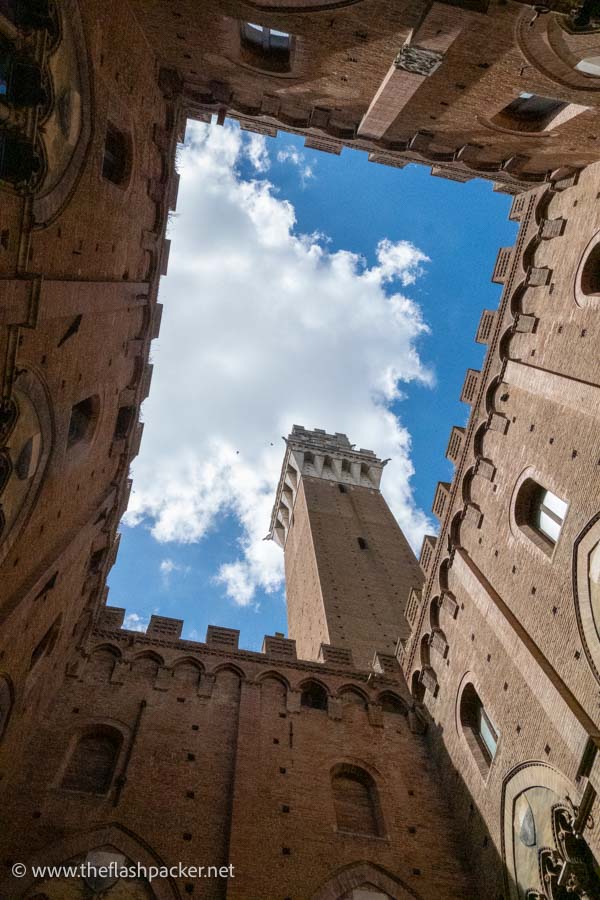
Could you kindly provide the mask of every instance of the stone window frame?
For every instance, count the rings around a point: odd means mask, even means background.
[[[93,394],[82,398],[72,405],[67,428],[66,445],[66,451],[71,455],[79,449],[84,447],[88,448],[93,442],[96,435],[103,408],[103,404],[99,394]],[[89,414],[85,412],[86,421],[84,430],[73,428],[73,416],[78,414],[84,408],[85,404],[89,404]]]
[[[61,761],[51,786],[53,789],[70,795],[105,800],[109,797],[122,766],[123,760],[126,753],[129,734],[129,729],[116,720],[108,718],[93,718],[86,721],[73,730],[63,753]],[[117,750],[109,784],[105,791],[101,792],[85,791],[63,786],[63,782],[71,761],[79,743],[84,736],[105,730],[119,735],[119,746]]]
[[[600,231],[597,231],[587,245],[578,264],[574,284],[574,299],[578,307],[583,308],[600,309]],[[590,284],[590,270],[594,267],[598,273],[598,285]],[[589,288],[598,287],[597,291]]]
[[[41,438],[41,447],[36,470],[29,480],[29,486],[23,502],[16,514],[6,527],[0,515],[0,564],[4,560],[29,520],[40,492],[48,463],[53,449],[55,436],[49,391],[39,375],[25,368],[16,377],[13,388],[13,396],[16,401],[17,418],[10,425],[7,432],[2,436],[5,443],[17,426],[19,413],[18,398],[19,393],[23,393],[34,409],[39,423]],[[2,490],[7,488],[9,481],[8,479]]]
[[[528,139],[541,139],[550,137],[553,131],[586,111],[590,108],[573,102],[567,102],[552,114],[549,112],[545,120],[540,117],[539,124],[544,126],[537,129],[518,127],[519,119],[507,111],[511,105],[520,99],[521,94],[505,104],[489,117],[477,116],[477,120],[483,125],[490,129],[498,132],[522,137],[526,135]],[[551,100],[556,99],[556,103],[563,102],[555,98],[541,98]],[[530,92],[521,92],[525,94]]]
[[[589,558],[591,553],[600,541],[600,513],[597,513],[586,525],[574,543],[573,552],[573,578],[575,609],[578,628],[584,651],[596,680],[600,682],[600,615],[597,621],[593,609],[589,579]]]
[[[470,751],[468,755],[473,765],[478,771],[483,781],[487,783],[499,755],[502,738],[502,730],[489,712],[490,706],[486,703],[485,692],[481,690],[480,682],[473,671],[467,671],[461,680],[457,694],[455,712],[455,724],[457,732],[462,743],[467,746]],[[485,746],[483,740],[478,734],[476,728],[468,719],[468,710],[464,709],[463,699],[465,690],[472,687],[472,689],[488,722],[491,726],[496,736],[496,746],[493,757]]]
[[[292,33],[281,31],[277,28],[257,22],[240,20],[238,29],[239,59],[242,64],[270,76],[288,76],[293,72],[296,48],[296,36]]]
[[[563,537],[566,522],[570,507],[570,502],[562,497],[562,488],[556,486],[552,479],[540,474],[535,467],[531,466],[523,470],[515,484],[510,503],[509,521],[511,533],[521,543],[527,542],[528,547],[534,546],[547,559],[553,559]],[[566,504],[566,509],[557,539],[553,541],[531,523],[529,519],[530,513],[528,508],[532,496],[522,495],[525,482],[529,482],[538,489],[549,491]]]
[[[299,685],[300,697],[300,708],[304,710],[324,712],[327,712],[330,698],[330,694],[327,688],[319,679],[310,678],[305,680]],[[322,690],[325,698],[325,706],[315,706],[303,703],[303,698],[307,688],[313,685],[315,685]]]
[[[331,767],[329,774],[331,795],[334,814],[334,832],[339,835],[369,840],[388,840],[377,780],[370,770],[358,761],[346,761],[342,760]],[[339,827],[334,794],[334,779],[339,776],[356,780],[367,788],[370,803],[376,829],[376,833],[364,832],[355,832]]]

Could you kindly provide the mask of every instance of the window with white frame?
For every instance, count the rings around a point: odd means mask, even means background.
[[[526,479],[519,488],[515,503],[515,521],[519,527],[537,547],[550,556],[560,536],[568,507],[568,503],[533,479]]]
[[[243,22],[241,26],[241,42],[242,60],[253,67],[269,72],[279,73],[289,71],[291,66],[291,57],[294,40],[290,33],[274,28],[250,22]]]

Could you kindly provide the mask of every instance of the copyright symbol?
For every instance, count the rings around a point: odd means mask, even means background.
[[[27,871],[25,864],[19,863],[15,863],[12,867],[12,874],[14,877],[21,878],[25,876]]]

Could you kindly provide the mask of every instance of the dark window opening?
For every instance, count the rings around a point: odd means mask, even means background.
[[[34,107],[47,102],[47,93],[43,84],[41,68],[28,60],[17,57],[10,44],[0,45],[0,96],[5,98],[16,107]]]
[[[273,72],[286,72],[290,70],[293,39],[289,33],[252,23],[244,22],[241,27],[241,48],[242,60],[253,67]]]
[[[118,185],[123,184],[128,177],[129,173],[130,156],[128,138],[110,123],[107,126],[104,149],[102,168],[102,177]]]
[[[303,686],[301,697],[301,706],[307,708],[319,710],[327,710],[328,702],[327,692],[324,687],[317,682],[309,682]]]
[[[364,550],[368,549],[368,545],[367,541],[363,538],[358,536],[357,540],[360,550]]]
[[[556,116],[567,107],[568,103],[556,99],[523,92],[496,115],[494,120],[498,125],[515,130],[534,132],[544,131]]]
[[[407,710],[406,706],[401,699],[392,694],[386,694],[381,699],[382,712],[394,715],[400,715],[407,716]]]
[[[340,493],[345,494],[346,492],[346,487],[342,484],[338,484],[338,489]]]
[[[0,178],[15,184],[29,183],[41,171],[41,160],[32,143],[17,136],[5,132],[0,134]]]
[[[96,574],[100,572],[105,556],[105,549],[103,548],[98,550],[91,554],[89,564],[88,570],[90,574]]]
[[[61,783],[61,788],[69,790],[80,791],[91,794],[105,794],[110,788],[122,741],[122,735],[115,729],[103,727],[89,732],[80,737],[70,758]]]
[[[582,270],[580,283],[582,293],[586,295],[600,295],[600,243],[593,248],[588,257]]]
[[[136,411],[135,407],[131,406],[126,406],[119,409],[116,422],[114,436],[116,441],[117,440],[125,439],[128,435],[133,421],[135,417]]]
[[[89,439],[92,435],[93,427],[97,419],[100,405],[98,396],[94,395],[83,400],[73,406],[69,426],[67,445],[70,447],[81,441]]]

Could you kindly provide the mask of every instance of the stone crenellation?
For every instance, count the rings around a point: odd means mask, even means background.
[[[0,896],[18,900],[83,900],[93,891],[130,900],[385,900],[555,900],[600,897],[600,762],[599,413],[598,342],[600,213],[598,13],[593,3],[556,0],[544,7],[517,2],[347,0],[168,2],[73,0],[0,1],[0,536]],[[418,563],[379,489],[386,461],[337,433],[294,425],[287,439],[269,533],[285,554],[289,635],[265,635],[262,653],[241,649],[238,630],[210,624],[204,642],[182,639],[183,620],[154,615],[144,633],[123,629],[124,610],[107,606],[107,576],[119,549],[118,526],[131,494],[130,465],[144,439],[139,407],[151,389],[150,347],[160,330],[159,287],[171,254],[165,226],[179,194],[175,158],[188,118],[219,128],[229,119],[265,139],[286,131],[334,159],[354,149],[398,171],[415,162],[458,184],[482,177],[513,198],[509,218],[520,225],[516,245],[499,249],[491,277],[502,292],[497,310],[483,310],[474,339],[487,349],[481,371],[467,370],[461,393],[469,422],[452,428],[445,455],[455,466],[451,482],[438,481],[432,502],[440,533],[424,537]],[[149,865],[208,864],[236,874],[199,880],[185,875],[97,884],[78,877],[39,878],[31,867],[103,859]],[[24,860],[25,878],[10,877],[12,861]]]

